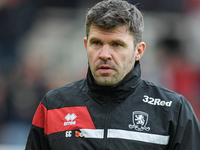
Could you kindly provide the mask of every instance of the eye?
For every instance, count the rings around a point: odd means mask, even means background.
[[[121,47],[123,45],[119,43],[114,43],[113,46],[116,47]]]
[[[100,45],[102,44],[98,41],[93,41],[92,44],[96,45]]]

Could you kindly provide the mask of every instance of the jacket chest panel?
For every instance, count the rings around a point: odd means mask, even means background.
[[[48,112],[50,117],[54,116],[54,118],[48,118],[49,125],[53,128],[59,124],[57,123],[51,124],[52,120],[61,116],[59,120],[63,123],[58,128],[63,130],[58,130],[59,133],[54,133],[49,135],[49,139],[52,146],[57,145],[56,143],[60,140],[66,141],[63,143],[78,143],[74,145],[77,149],[81,149],[79,144],[82,144],[83,149],[94,149],[91,147],[97,147],[100,149],[106,148],[109,149],[118,149],[120,146],[120,149],[137,149],[143,147],[148,150],[152,149],[164,149],[168,143],[169,137],[166,133],[166,126],[161,127],[157,128],[156,124],[160,123],[162,118],[164,118],[159,115],[162,111],[162,109],[158,109],[153,106],[142,103],[142,98],[129,97],[128,99],[121,103],[107,103],[105,108],[91,99],[86,102],[86,106],[70,107],[63,108],[55,111],[55,110]],[[73,149],[73,145],[69,144]],[[127,148],[126,145],[130,145]],[[64,147],[69,148],[64,145]]]

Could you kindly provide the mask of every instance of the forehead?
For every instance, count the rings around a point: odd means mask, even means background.
[[[127,26],[124,25],[124,26],[115,27],[110,29],[106,29],[96,26],[91,26],[90,29],[89,33],[88,38],[92,38],[93,36],[97,36],[101,35],[106,36],[111,36],[115,37],[115,36],[119,38],[124,38],[124,37],[128,38],[126,37],[132,38],[134,39],[133,35],[132,35]]]

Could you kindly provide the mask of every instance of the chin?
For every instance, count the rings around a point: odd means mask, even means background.
[[[105,86],[112,86],[116,85],[116,83],[109,80],[108,80],[102,79],[104,80],[96,80],[96,82],[98,85]]]

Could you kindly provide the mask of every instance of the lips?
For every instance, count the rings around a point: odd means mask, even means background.
[[[99,66],[98,69],[98,70],[100,74],[104,75],[108,76],[107,75],[111,74],[112,71],[113,73],[113,68],[108,65],[104,64],[103,64]]]
[[[101,65],[100,64],[99,69],[113,69],[108,65]]]

